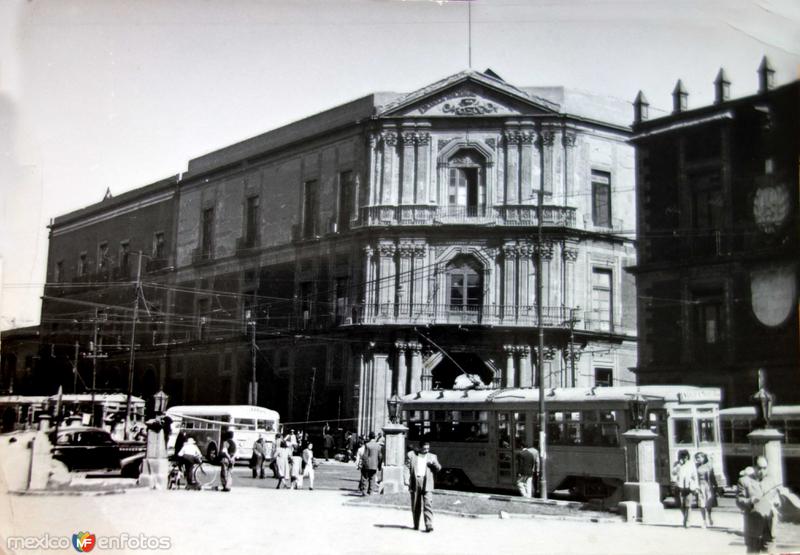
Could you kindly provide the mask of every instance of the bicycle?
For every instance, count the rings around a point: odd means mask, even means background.
[[[214,472],[213,468],[210,464],[203,462],[193,464],[192,471],[195,485],[195,489],[209,489],[211,485],[216,479],[218,472]],[[181,485],[186,489],[190,489],[183,468],[183,464],[177,461],[173,461],[168,474],[167,489],[180,489]]]

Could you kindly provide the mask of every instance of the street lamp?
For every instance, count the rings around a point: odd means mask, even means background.
[[[647,407],[648,403],[646,398],[637,392],[632,397],[629,401],[629,404],[632,417],[632,422],[635,429],[646,429],[647,419]]]
[[[153,397],[154,403],[154,410],[157,415],[163,414],[165,411],[168,403],[169,397],[163,390],[159,390]]]
[[[400,397],[396,393],[391,397],[387,401],[390,423],[397,424],[398,416],[398,409],[401,401]]]

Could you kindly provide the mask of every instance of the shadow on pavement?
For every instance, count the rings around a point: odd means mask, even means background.
[[[377,528],[401,529],[412,530],[416,530],[411,526],[406,525],[388,524],[374,524],[373,526]]]

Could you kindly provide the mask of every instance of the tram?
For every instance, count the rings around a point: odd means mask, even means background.
[[[638,395],[647,400],[649,428],[659,436],[655,439],[656,479],[661,484],[663,498],[669,494],[671,468],[680,449],[688,449],[692,455],[700,450],[707,454],[722,485],[726,483],[722,462],[719,415],[720,389],[685,386],[634,386],[630,387],[555,388],[545,390],[547,433],[546,471],[549,491],[569,489],[572,494],[584,497],[611,498],[619,494],[626,477],[626,460],[623,433],[632,428],[631,400]],[[402,408],[410,445],[424,438],[429,441],[443,466],[438,483],[455,488],[515,489],[516,453],[522,444],[538,446],[538,389],[424,390],[402,398]]]
[[[754,428],[756,413],[755,406],[745,406],[720,409],[721,435],[724,468],[728,476],[737,476],[740,470],[753,464],[753,452],[747,436]],[[771,426],[784,434],[783,449],[784,482],[795,491],[800,491],[800,405],[779,405],[772,408]]]

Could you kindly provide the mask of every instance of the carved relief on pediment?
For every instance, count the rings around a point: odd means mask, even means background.
[[[418,103],[411,106],[407,115],[474,117],[504,115],[517,115],[522,113],[513,106],[513,102],[507,102],[491,97],[476,87],[460,87],[422,100]]]

